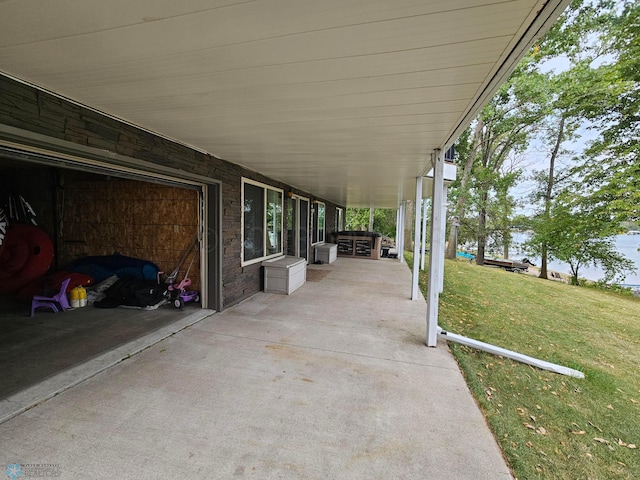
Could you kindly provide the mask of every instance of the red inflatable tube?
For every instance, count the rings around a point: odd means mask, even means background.
[[[4,247],[0,255],[0,292],[16,292],[32,281],[44,275],[53,263],[54,253],[53,243],[45,231],[34,225],[18,224],[8,227],[4,241]]]

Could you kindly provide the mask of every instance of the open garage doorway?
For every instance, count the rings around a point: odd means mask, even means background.
[[[0,400],[9,398],[41,382],[130,343],[139,350],[141,338],[159,339],[174,327],[180,329],[220,308],[220,264],[218,246],[220,191],[218,183],[169,177],[148,171],[123,170],[103,163],[75,161],[31,152],[0,148],[0,203],[10,216],[8,224],[34,224],[50,238],[54,253],[47,276],[89,258],[131,258],[156,267],[167,275],[177,270],[177,280],[181,280],[187,273],[192,283],[188,288],[200,292],[201,302],[187,302],[181,310],[167,304],[152,308],[78,308],[55,314],[51,310],[41,309],[30,317],[32,292],[23,285],[18,288],[8,288],[0,294],[0,346],[6,354],[0,360],[3,377],[0,381]],[[34,214],[26,216],[22,199]],[[88,291],[103,277],[86,285]],[[88,276],[92,273],[90,269],[82,271]],[[134,353],[123,351],[122,356]]]

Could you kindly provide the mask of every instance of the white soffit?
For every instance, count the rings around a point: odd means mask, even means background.
[[[142,127],[282,181],[339,204],[396,208],[398,201],[415,193],[415,177],[429,170],[430,152],[452,142],[542,29],[547,29],[567,2],[526,0],[503,1],[459,0],[434,1],[396,0],[276,0],[272,1],[206,0],[47,0],[7,0],[0,3],[0,71]]]

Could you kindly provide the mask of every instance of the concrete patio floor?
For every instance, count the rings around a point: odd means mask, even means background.
[[[309,281],[290,296],[261,293],[222,313],[209,316],[0,425],[0,464],[53,464],[62,479],[150,479],[179,478],[217,479],[238,478],[275,479],[488,479],[511,478],[500,451],[444,342],[432,349],[424,346],[426,306],[424,300],[410,301],[411,274],[407,266],[389,258],[377,261],[340,258],[331,265],[309,265]]]

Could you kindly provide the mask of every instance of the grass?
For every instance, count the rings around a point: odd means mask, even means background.
[[[446,330],[582,371],[586,379],[577,379],[542,370],[456,344],[449,345],[516,478],[521,479],[640,479],[640,439],[640,298],[559,283],[475,265],[464,261],[446,261],[444,291],[439,300],[439,323]],[[426,274],[421,272],[421,286],[426,296]]]

